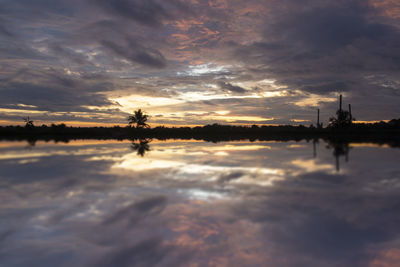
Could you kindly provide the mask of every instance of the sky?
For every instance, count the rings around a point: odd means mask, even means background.
[[[351,103],[354,117],[359,121],[389,120],[400,116],[400,2],[396,0],[230,0],[0,0],[0,125],[23,124],[22,118],[28,116],[37,124],[64,123],[74,126],[126,125],[128,115],[140,108],[150,115],[150,125],[202,125],[214,123],[239,125],[252,124],[316,124],[317,109],[321,109],[321,120],[326,124],[338,107],[338,95],[343,94],[345,107]]]

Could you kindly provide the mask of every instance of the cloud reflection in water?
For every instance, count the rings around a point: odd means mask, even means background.
[[[295,143],[251,142],[212,143],[179,141],[163,142],[155,140],[143,156],[137,154],[129,142],[108,142],[56,144],[39,144],[29,149],[19,143],[0,144],[0,193],[2,201],[0,205],[0,262],[6,266],[184,266],[189,264],[247,266],[261,265],[282,266],[379,266],[395,262],[400,248],[400,238],[397,230],[400,217],[400,169],[397,163],[400,153],[397,149],[367,145],[352,146],[350,160],[337,171],[333,150],[321,143],[317,147],[317,156],[313,157],[313,144],[305,142]]]

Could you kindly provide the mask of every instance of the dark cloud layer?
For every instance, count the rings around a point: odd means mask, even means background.
[[[251,66],[256,64],[283,84],[306,91],[324,94],[328,92],[355,91],[361,91],[365,89],[361,87],[365,80],[365,76],[377,73],[385,73],[389,76],[400,69],[400,56],[398,48],[400,41],[400,33],[398,28],[379,22],[379,18],[371,19],[375,12],[367,1],[341,1],[337,2],[325,1],[307,1],[307,8],[302,7],[305,3],[301,2],[290,2],[287,10],[267,18],[263,40],[249,45],[239,47],[236,51],[238,57]]]
[[[163,19],[167,19],[171,17],[169,13],[162,4],[157,1],[151,0],[150,1],[138,0],[133,1],[127,0],[116,0],[112,1],[100,0],[94,0],[94,4],[100,5],[105,11],[110,12],[122,17],[133,20],[146,25],[153,26],[160,26]]]
[[[222,90],[226,90],[233,93],[242,93],[246,92],[246,89],[242,88],[243,87],[233,85],[229,83],[223,82],[222,81],[218,83],[219,85]]]
[[[109,49],[117,55],[121,56],[124,58],[128,59],[132,62],[135,62],[147,66],[157,68],[162,68],[166,67],[166,60],[162,54],[159,51],[151,49],[146,49],[132,40],[128,40],[126,43],[126,46],[122,46],[119,44],[109,41],[105,40],[100,42],[104,47]],[[121,43],[121,40],[118,41]]]
[[[17,103],[37,106],[42,110],[46,110],[55,112],[60,111],[74,111],[78,107],[86,105],[100,106],[110,104],[109,100],[97,93],[110,90],[109,85],[104,77],[96,77],[94,80],[89,77],[74,77],[53,69],[41,70],[21,69],[14,75],[6,78],[0,81],[1,87],[0,91],[2,96],[2,104]]]

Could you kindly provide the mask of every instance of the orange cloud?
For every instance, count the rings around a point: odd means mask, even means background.
[[[400,18],[400,1],[396,0],[371,0],[371,4],[376,8],[381,9],[383,13],[387,16],[391,18],[396,19]]]
[[[177,236],[168,243],[196,251],[196,258],[201,259],[200,267],[204,264],[208,266],[228,266],[233,264],[240,265],[249,265],[260,266],[266,263],[268,259],[268,253],[266,253],[262,241],[254,237],[259,236],[260,229],[256,224],[243,220],[238,220],[223,219],[229,215],[227,207],[227,203],[223,201],[216,203],[215,201],[211,202],[195,200],[185,204],[169,205],[164,214],[174,214],[175,218],[169,227]],[[219,218],[221,219],[215,220],[211,218]],[[197,267],[197,264],[192,265]]]
[[[373,260],[370,264],[371,267],[387,267],[398,266],[398,264],[400,261],[400,249],[396,248],[393,248],[386,250],[381,253],[380,254],[377,258]]]

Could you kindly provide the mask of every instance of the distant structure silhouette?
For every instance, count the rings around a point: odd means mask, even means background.
[[[336,113],[337,117],[331,117],[329,120],[329,127],[338,128],[343,128],[347,127],[351,125],[354,119],[351,113],[351,106],[349,103],[349,111],[346,111],[342,109],[342,95],[340,95],[339,104],[339,108]]]
[[[353,119],[352,115],[351,104],[348,105],[349,109],[349,113],[350,121],[351,123]]]
[[[323,123],[320,123],[320,109],[317,109],[317,128],[319,129],[323,128]]]
[[[129,125],[136,124],[136,128],[143,128],[148,127],[150,126],[146,123],[148,119],[148,115],[143,113],[141,109],[137,109],[139,110],[134,111],[134,115],[132,115],[128,117],[128,121]]]

